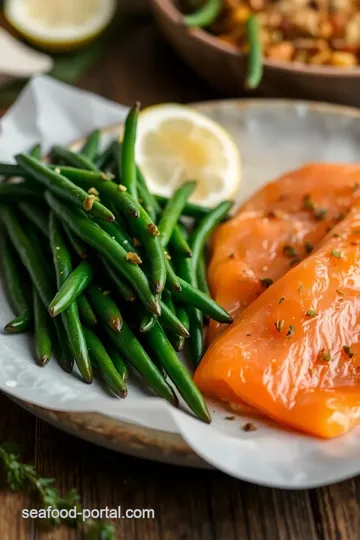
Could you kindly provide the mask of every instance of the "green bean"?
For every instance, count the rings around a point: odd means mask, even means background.
[[[5,163],[0,163],[0,174],[1,176],[14,177],[22,177],[24,176],[24,172],[22,168],[17,165],[13,164]]]
[[[127,232],[123,229],[121,225],[116,222],[108,223],[110,222],[102,222],[99,220],[95,220],[96,223],[110,236],[115,240],[128,252],[136,251]]]
[[[196,219],[200,219],[204,217],[213,210],[207,207],[188,202],[187,202],[184,207],[183,211],[183,215],[195,218]],[[162,208],[168,203],[169,199],[163,196],[156,195],[156,199]]]
[[[160,240],[163,247],[165,248],[169,242],[175,227],[182,214],[184,206],[188,198],[194,190],[196,186],[196,182],[186,182],[178,188],[163,210],[162,215],[158,224],[158,228],[160,232]]]
[[[148,214],[152,221],[156,222],[156,210],[153,206],[151,197],[149,197],[149,192],[145,187],[145,186],[138,181],[137,187],[138,195],[138,199],[141,204],[145,210]],[[142,174],[138,168],[137,170],[137,174]]]
[[[62,146],[55,145],[52,149],[52,156],[61,159],[66,163],[76,168],[94,171],[99,171],[99,170],[92,160],[82,154],[78,154],[67,148]]]
[[[195,288],[183,279],[178,278],[182,288],[181,292],[173,291],[172,293],[175,298],[186,305],[192,306],[198,309],[203,313],[216,321],[227,324],[231,324],[232,320],[229,314],[213,300],[199,290]]]
[[[111,280],[113,285],[115,289],[126,301],[130,302],[134,302],[136,298],[135,292],[132,287],[125,282],[118,276],[116,272],[108,262],[102,257],[102,263],[104,267],[106,272]]]
[[[164,288],[166,277],[165,259],[163,250],[159,237],[158,239],[159,232],[157,228],[143,208],[130,194],[122,190],[113,182],[104,180],[104,174],[90,174],[86,171],[68,170],[63,169],[63,173],[77,185],[87,190],[94,188],[102,195],[108,196],[116,207],[121,212],[123,216],[130,217],[127,221],[133,233],[142,243],[150,261],[152,268],[151,275],[154,288],[156,292],[161,292]]]
[[[154,315],[147,312],[145,312],[141,318],[140,327],[139,329],[141,333],[145,333],[149,331],[154,325],[157,319]]]
[[[72,248],[77,255],[81,258],[84,259],[88,258],[88,249],[87,245],[66,226],[63,226],[66,235]]]
[[[153,328],[145,334],[145,338],[152,351],[152,353],[163,367],[181,395],[187,404],[197,417],[207,423],[211,423],[211,417],[203,397],[193,381],[191,376],[176,354],[164,332],[160,325],[157,321]]]
[[[78,209],[70,209],[64,204],[59,201],[51,194],[47,191],[46,196],[46,200],[59,217],[74,233],[78,235],[113,265],[126,281],[130,282],[139,297],[147,309],[157,315],[161,314],[158,300],[152,293],[146,276],[138,266],[128,261],[127,252],[112,238],[95,223],[88,218],[85,213]]]
[[[109,164],[113,159],[113,145],[115,141],[111,141],[101,153],[96,157],[95,162],[96,167],[101,170],[104,170]]]
[[[170,241],[170,244],[176,254],[182,255],[186,257],[191,257],[192,253],[191,249],[179,226],[176,226],[173,231]]]
[[[93,267],[88,261],[83,261],[77,266],[59,286],[58,291],[49,306],[49,312],[51,317],[55,317],[61,313],[71,305],[74,301],[88,286],[94,277],[94,272]]]
[[[181,285],[178,276],[176,276],[175,272],[169,260],[167,259],[166,258],[165,262],[167,274],[167,279],[166,283],[168,288],[172,291],[176,291],[181,292]]]
[[[109,355],[101,341],[93,331],[85,327],[83,329],[91,361],[99,371],[102,378],[112,391],[120,398],[125,398],[127,394],[127,388],[124,380],[116,369]]]
[[[207,216],[202,219],[193,234],[190,241],[190,245],[192,249],[192,257],[191,264],[193,276],[193,285],[197,286],[197,271],[200,259],[204,249],[207,240],[215,228],[224,218],[228,213],[233,204],[230,200],[222,202],[210,212]]]
[[[208,284],[207,280],[207,276],[206,261],[205,255],[203,252],[200,257],[198,262],[197,273],[197,278],[198,288],[205,294],[210,297],[211,297],[211,295]]]
[[[74,204],[83,208],[94,216],[107,221],[112,221],[115,219],[113,215],[109,210],[96,200],[94,195],[90,195],[57,172],[57,169],[53,170],[31,157],[24,154],[20,154],[14,157],[18,163],[25,171],[47,187],[52,192],[62,198]]]
[[[29,154],[36,159],[39,160],[41,159],[41,147],[39,143],[37,143],[30,149]]]
[[[82,293],[77,297],[76,302],[77,302],[80,319],[83,324],[88,327],[94,327],[98,325],[98,321],[89,301],[84,293]]]
[[[48,222],[48,216],[46,212],[42,208],[37,205],[36,206],[30,203],[24,201],[19,203],[18,205],[21,211],[37,228],[40,232],[48,238],[49,237]]]
[[[38,293],[46,309],[50,303],[53,296],[53,288],[51,276],[42,253],[42,252],[36,249],[20,225],[13,211],[4,205],[0,205],[0,217],[6,228],[13,244],[17,251],[23,264],[27,269],[30,275],[32,282]],[[55,325],[57,336],[62,352],[60,358],[60,362],[62,366],[67,372],[71,372],[74,360],[70,351],[65,335],[64,329],[59,321],[55,321]]]
[[[190,290],[192,294],[189,294],[190,300],[194,300],[194,296],[201,293],[195,288],[196,284],[192,270],[191,260],[187,258],[182,258],[178,260],[178,270],[183,279],[180,282],[182,286],[181,294],[182,298],[177,297],[176,291],[172,294],[185,305],[187,305],[187,311],[189,322],[190,333],[189,344],[189,353],[192,364],[196,369],[204,353],[204,343],[203,320],[203,313],[198,309],[199,305],[194,306],[189,302],[189,298],[186,298],[186,294]],[[209,298],[204,295],[203,296],[208,300],[212,302]],[[184,292],[184,285],[185,287],[185,297],[183,296]],[[191,286],[192,283],[194,287]]]
[[[39,364],[42,366],[46,365],[49,361],[51,357],[52,349],[51,326],[51,321],[50,321],[46,310],[35,288],[33,288],[33,298],[34,320],[35,347],[36,351],[36,356]]]
[[[245,83],[245,87],[248,89],[255,89],[261,82],[263,72],[262,55],[262,48],[260,26],[257,14],[253,14],[248,18],[246,27],[247,31],[247,37],[249,48],[249,54],[247,72]]]
[[[125,121],[123,141],[121,147],[121,177],[122,181],[129,191],[129,192],[137,201],[137,174],[135,158],[135,146],[137,126],[137,119],[140,108],[140,103],[137,102],[130,110]]]
[[[188,314],[186,310],[183,306],[179,305],[176,309],[176,315],[178,319],[186,329],[189,333],[190,326]],[[184,336],[176,335],[176,334],[170,337],[173,338],[169,340],[172,342],[174,348],[177,352],[181,352],[183,350],[185,343],[185,338]]]
[[[90,134],[81,150],[80,154],[85,157],[92,161],[96,158],[97,153],[100,141],[100,131],[101,130],[97,129]]]
[[[123,357],[105,333],[103,337],[101,334],[101,338],[110,357],[116,369],[124,381],[125,383],[128,379],[128,374],[129,376],[128,370]]]
[[[0,200],[7,200],[17,202],[20,200],[26,200],[30,199],[35,201],[37,200],[41,200],[41,196],[38,192],[34,191],[30,188],[25,183],[2,183],[0,186]]]
[[[185,337],[189,337],[189,332],[188,330],[177,317],[175,312],[174,312],[163,302],[161,302],[161,307],[162,311],[161,315],[159,319],[163,326],[169,329],[173,334]]]
[[[223,5],[222,0],[206,0],[204,4],[195,12],[191,14],[184,16],[183,20],[185,25],[189,27],[197,27],[201,28],[211,26],[215,21],[218,17],[222,9]]]
[[[115,302],[108,298],[110,291],[106,290],[96,285],[91,284],[88,288],[87,292],[90,299],[91,304],[96,307],[97,310],[101,310],[101,319],[103,323],[109,326],[112,330],[116,332],[120,332],[123,324],[123,319],[121,314]]]
[[[11,307],[17,317],[5,326],[5,330],[10,333],[15,333],[27,331],[32,323],[32,310],[27,300],[23,284],[24,279],[20,272],[20,262],[14,248],[3,228],[0,232],[1,266],[6,293]]]
[[[104,303],[109,305],[109,310],[115,310],[117,307],[110,295],[103,296],[101,292],[92,287],[90,294],[92,304],[99,318],[103,325],[108,336],[130,364],[137,370],[147,383],[159,396],[164,398],[174,404],[176,403],[176,399],[171,388],[166,382],[141,345],[125,322],[124,322],[120,332],[114,332],[110,327],[108,323],[108,318],[104,310]]]
[[[79,370],[85,382],[91,383],[93,379],[92,369],[82,326],[80,320],[78,311],[77,302],[72,302],[67,309],[62,312],[61,316],[70,347],[72,351]],[[57,283],[58,289],[63,284],[72,271],[72,264],[70,252],[67,247],[62,230],[55,214],[52,210],[50,214],[50,221],[49,226],[51,247],[53,255],[53,260],[56,272]]]

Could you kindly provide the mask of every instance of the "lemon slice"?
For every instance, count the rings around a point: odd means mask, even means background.
[[[116,6],[116,0],[6,0],[5,4],[4,13],[10,24],[29,41],[40,47],[54,51],[62,51],[75,49],[94,39],[109,23],[114,13]]]
[[[140,114],[138,124],[136,148],[136,159],[148,183],[149,189],[156,194],[170,197],[176,188],[187,180],[197,180],[197,187],[190,199],[190,201],[209,206],[213,206],[225,199],[233,198],[241,179],[241,160],[239,151],[234,141],[224,128],[206,116],[189,107],[176,104],[163,104],[144,109]]]

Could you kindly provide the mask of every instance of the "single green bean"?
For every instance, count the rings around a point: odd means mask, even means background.
[[[95,220],[96,223],[110,236],[115,240],[128,252],[134,252],[136,251],[134,247],[130,237],[120,224],[116,222],[108,223],[110,222],[102,222],[99,220]]]
[[[174,290],[173,295],[185,305],[187,305],[187,311],[189,322],[190,333],[189,344],[189,354],[192,364],[196,369],[204,353],[204,340],[203,317],[202,311],[195,308],[200,307],[192,305],[186,298],[186,294],[190,289],[191,293],[191,301],[198,292],[196,288],[196,284],[192,270],[191,259],[185,258],[180,258],[178,261],[178,270],[183,279],[180,281],[182,286],[181,295],[183,295],[185,286],[185,297],[179,298]],[[203,295],[206,299],[211,300],[204,295]],[[193,288],[191,284],[195,285]]]
[[[138,114],[140,109],[140,103],[137,102],[130,110],[125,121],[124,130],[124,134],[121,149],[121,177],[122,181],[129,191],[129,192],[137,201],[137,174],[135,158],[135,146]]]
[[[193,306],[209,317],[221,323],[230,324],[232,320],[231,316],[218,304],[213,300],[199,290],[194,287],[184,280],[179,277],[179,280],[182,288],[181,292],[171,291],[174,297],[185,305]]]
[[[97,152],[99,147],[100,139],[100,131],[101,130],[97,129],[90,134],[81,150],[80,154],[85,157],[92,161],[96,158]]]
[[[184,207],[183,211],[183,215],[195,218],[196,219],[200,219],[204,217],[209,213],[210,213],[212,209],[207,207],[188,202],[187,202]],[[156,199],[162,208],[168,203],[169,199],[163,196],[156,195]]]
[[[86,243],[84,242],[70,230],[68,226],[63,226],[66,235],[72,248],[77,255],[81,258],[83,259],[87,259],[89,254],[88,251],[88,247]]]
[[[36,159],[39,160],[41,159],[41,147],[39,143],[37,143],[30,149],[29,154]]]
[[[182,214],[183,209],[188,198],[194,190],[196,186],[196,182],[186,182],[179,187],[175,192],[172,198],[168,202],[164,209],[158,224],[158,228],[160,232],[160,242],[165,249],[169,242],[175,227]]]
[[[96,285],[90,284],[87,290],[87,293],[90,299],[91,304],[96,307],[97,310],[101,310],[101,319],[103,323],[108,325],[114,332],[120,332],[123,324],[123,319],[121,314],[115,302],[108,298],[111,292]]]
[[[156,222],[156,210],[153,205],[152,203],[152,199],[149,195],[149,191],[145,188],[143,184],[138,181],[137,186],[138,196],[138,200],[148,214],[152,221]],[[138,168],[137,172],[138,174],[142,174]]]
[[[161,307],[162,311],[161,315],[159,319],[163,326],[170,330],[173,334],[181,336],[185,338],[189,337],[189,332],[188,330],[177,317],[175,312],[171,309],[163,302],[161,302]]]
[[[88,327],[94,327],[98,325],[97,317],[96,316],[89,301],[84,293],[83,293],[78,296],[76,300],[78,307],[79,314],[82,324]]]
[[[112,282],[112,284],[117,292],[128,302],[134,302],[136,298],[136,295],[133,288],[127,283],[122,280],[118,275],[112,266],[102,257],[102,263],[104,267],[107,274]]]
[[[247,33],[247,37],[249,48],[249,52],[247,72],[245,83],[245,87],[248,89],[253,89],[257,88],[261,81],[263,72],[262,50],[261,35],[259,20],[257,14],[253,14],[248,18],[246,27]]]
[[[127,220],[128,225],[135,236],[141,241],[148,256],[152,268],[151,275],[154,288],[156,292],[161,292],[164,288],[166,277],[165,259],[164,252],[159,237],[159,233],[158,229],[141,205],[128,193],[119,188],[114,182],[109,181],[103,173],[97,174],[76,170],[77,169],[67,170],[63,169],[63,174],[78,186],[86,190],[93,188],[102,195],[109,197],[115,206]]]
[[[42,366],[46,365],[49,361],[51,357],[52,349],[51,323],[46,310],[35,288],[33,288],[33,298],[34,320],[34,331],[36,355],[38,363]]]
[[[5,330],[10,333],[14,333],[23,332],[29,329],[32,323],[32,310],[26,297],[26,293],[24,287],[24,279],[20,272],[20,262],[14,247],[11,243],[7,234],[2,228],[0,232],[1,266],[6,293],[11,307],[17,317],[5,326]]]
[[[8,200],[12,202],[17,202],[20,200],[26,200],[30,199],[34,201],[41,201],[41,196],[38,191],[33,191],[28,184],[22,183],[2,183],[0,186],[0,200]]]
[[[46,212],[43,208],[38,205],[34,205],[25,201],[18,203],[18,205],[21,211],[37,228],[40,232],[48,238],[49,237],[48,220],[48,216]]]
[[[171,388],[166,382],[141,345],[125,322],[124,322],[120,332],[115,332],[110,328],[107,317],[104,310],[104,303],[111,304],[112,311],[117,308],[110,295],[103,296],[102,293],[93,288],[91,290],[91,301],[99,318],[103,325],[108,336],[130,364],[135,368],[157,395],[166,399],[176,405],[176,398]]]
[[[209,286],[207,281],[207,277],[206,258],[204,253],[203,252],[199,258],[197,270],[197,278],[198,288],[205,294],[210,297],[211,297],[211,292],[210,294]]]
[[[195,12],[191,14],[184,16],[183,20],[185,25],[189,27],[197,27],[201,28],[211,26],[215,21],[218,17],[222,9],[223,5],[222,0],[206,0],[200,8]]]
[[[126,251],[110,236],[95,223],[87,217],[85,213],[78,209],[70,209],[64,204],[59,201],[51,194],[47,191],[46,196],[46,200],[59,217],[74,233],[78,235],[113,265],[126,281],[130,282],[139,297],[147,309],[157,315],[161,314],[158,300],[152,293],[147,278],[138,265],[129,262]]]
[[[190,326],[188,314],[185,308],[181,305],[176,307],[176,315],[178,319],[187,330],[189,333]],[[172,343],[174,348],[177,352],[181,352],[183,350],[185,343],[185,336],[176,335],[172,335],[170,340]]]
[[[76,168],[95,171],[99,171],[98,167],[94,163],[93,161],[84,155],[78,154],[67,148],[62,146],[55,145],[52,149],[52,156],[61,159],[66,163]]]
[[[154,325],[157,319],[154,315],[147,312],[144,312],[143,316],[142,316],[139,329],[141,333],[145,333],[149,331]],[[162,312],[163,314],[163,309]]]
[[[129,376],[128,369],[122,355],[120,353],[113,343],[104,332],[101,336],[101,338],[110,357],[116,369],[125,382],[127,381]]]
[[[192,253],[191,249],[184,235],[183,235],[179,226],[176,226],[173,231],[170,241],[170,245],[173,249],[174,252],[181,256],[182,255],[186,257],[191,257]]]
[[[109,387],[118,397],[123,398],[127,397],[127,390],[125,382],[115,367],[107,351],[102,343],[95,333],[88,328],[84,327],[83,330],[91,360],[94,365],[99,371],[102,378]]]
[[[64,176],[58,173],[57,169],[53,170],[30,156],[23,154],[15,156],[16,161],[23,169],[26,172],[32,176],[38,181],[45,185],[49,190],[63,199],[83,208],[94,216],[107,221],[112,221],[115,219],[113,215],[109,210],[96,200],[94,195],[86,193],[85,191],[72,183]]]
[[[197,286],[197,273],[200,259],[204,250],[206,242],[215,228],[224,218],[229,212],[233,204],[231,200],[222,202],[216,207],[205,217],[201,220],[190,239],[190,246],[192,250],[192,255],[191,264],[193,277],[192,282],[193,286]]]
[[[160,324],[156,322],[152,329],[144,335],[148,344],[151,348],[152,353],[163,367],[181,395],[187,404],[197,417],[207,423],[211,423],[211,417],[204,399],[194,383],[191,376],[177,355],[162,328]]]
[[[1,176],[14,177],[22,177],[24,176],[24,172],[22,168],[15,164],[4,163],[0,163],[0,174]]]
[[[181,292],[181,285],[179,279],[174,270],[169,260],[167,259],[166,258],[165,262],[167,274],[166,282],[167,286],[170,290],[170,291],[174,291]]]
[[[82,261],[68,276],[59,286],[58,291],[49,306],[49,312],[51,317],[55,317],[67,309],[74,301],[88,286],[94,277],[94,270],[92,265],[86,261]]]
[[[113,158],[113,145],[115,141],[110,141],[110,142],[102,152],[97,156],[95,160],[95,164],[98,169],[103,170],[112,162]]]
[[[85,382],[91,383],[93,379],[93,374],[85,338],[78,311],[78,307],[76,302],[72,302],[67,309],[62,312],[61,316],[70,347],[71,347],[77,366]],[[50,240],[56,274],[57,283],[58,289],[63,284],[72,271],[72,264],[70,252],[67,246],[62,230],[55,213],[53,210],[50,214],[49,230],[50,232]]]

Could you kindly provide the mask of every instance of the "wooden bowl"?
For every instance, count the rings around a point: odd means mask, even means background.
[[[187,28],[182,21],[182,16],[172,0],[151,0],[154,15],[161,32],[182,58],[188,64],[202,77],[221,92],[231,96],[244,95],[244,79],[246,67],[246,56],[235,46],[222,41],[205,30],[196,28]],[[360,67],[346,69],[327,66],[312,66],[295,63],[278,63],[264,59],[264,77],[259,91],[260,95],[291,97],[329,101],[360,107]]]

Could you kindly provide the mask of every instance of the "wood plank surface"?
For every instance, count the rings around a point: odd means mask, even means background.
[[[285,491],[255,486],[236,480],[214,471],[186,469],[148,462],[121,455],[92,445],[60,431],[27,413],[2,394],[0,400],[0,441],[10,440],[19,444],[25,459],[36,464],[42,475],[56,478],[59,489],[64,492],[74,487],[79,491],[84,507],[93,508],[117,507],[155,509],[155,519],[121,520],[116,521],[117,538],[127,540],[358,540],[360,536],[360,480],[355,479],[322,489],[306,491]],[[183,65],[162,39],[149,16],[121,25],[121,32],[113,32],[106,55],[80,82],[79,86],[127,105],[139,99],[144,106],[164,101],[188,102],[221,97]],[[0,540],[81,540],[83,533],[63,527],[51,532],[43,532],[39,524],[20,518],[21,509],[32,505],[29,496],[0,491]]]

